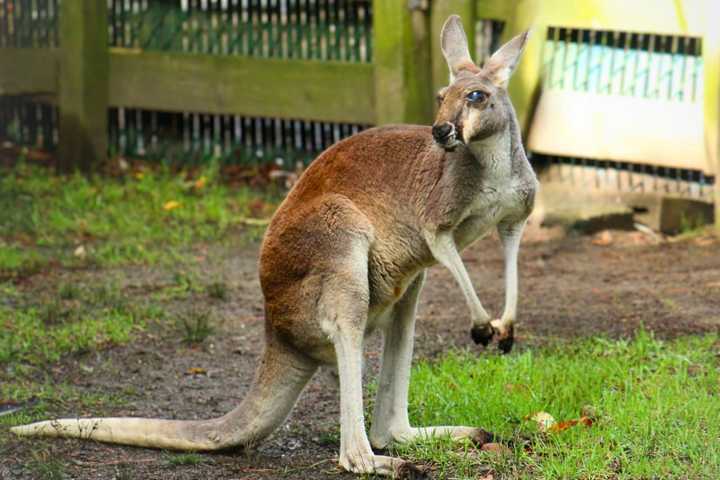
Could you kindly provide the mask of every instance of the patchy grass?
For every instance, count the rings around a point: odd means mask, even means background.
[[[228,298],[228,287],[226,283],[222,281],[216,281],[209,284],[206,289],[209,297],[217,300],[226,301]]]
[[[164,463],[168,466],[172,467],[187,466],[193,466],[208,462],[208,457],[195,453],[169,453],[169,452],[164,455]]]
[[[456,351],[436,363],[423,362],[414,368],[410,391],[411,421],[414,425],[478,425],[511,440],[515,449],[507,456],[478,451],[470,445],[453,444],[447,439],[421,441],[408,446],[395,446],[395,454],[436,465],[439,478],[474,478],[491,467],[496,478],[591,479],[628,478],[718,478],[720,474],[720,400],[720,366],[717,336],[694,337],[664,343],[641,331],[634,341],[611,341],[595,339],[506,356],[476,356]],[[543,433],[529,417],[538,412],[547,412],[558,421],[575,419],[589,412],[595,418],[592,426],[577,426],[553,433]]]
[[[190,344],[197,344],[201,343],[215,331],[210,321],[210,313],[208,309],[192,308],[186,312],[182,314],[178,317],[180,330],[182,331],[184,342]]]
[[[68,299],[68,291],[62,287],[56,296],[37,299],[30,295],[22,296],[10,284],[4,284],[3,291],[11,297],[9,304],[0,304],[0,365],[7,364],[12,368],[16,363],[35,365],[41,365],[57,361],[63,354],[89,350],[103,345],[128,342],[134,330],[142,329],[147,321],[161,317],[164,313],[157,306],[149,307],[128,301],[118,288],[106,285],[82,290],[76,286]]]
[[[36,452],[33,456],[33,460],[28,465],[28,470],[34,473],[39,480],[66,480],[67,478],[65,464],[59,460],[51,457],[45,452]]]
[[[263,194],[248,188],[229,188],[220,181],[217,168],[207,167],[192,181],[185,176],[163,171],[147,171],[121,178],[70,176],[56,176],[46,169],[22,164],[1,173],[0,178],[0,277],[9,278],[35,272],[52,265],[73,266],[101,265],[106,266],[134,263],[176,262],[195,243],[216,240],[258,210],[257,203],[272,206],[279,199],[276,193]],[[249,237],[258,237],[262,229],[245,226]]]
[[[71,407],[96,412],[100,412],[107,408],[115,408],[125,405],[130,392],[115,395],[96,393],[91,393],[76,386],[64,383],[54,383],[50,378],[37,380],[27,378],[23,379],[13,379],[0,385],[0,397],[5,401],[12,401],[24,407],[21,411],[0,417],[0,425],[20,425],[46,419],[51,411],[65,409]],[[0,445],[4,437],[0,436]]]

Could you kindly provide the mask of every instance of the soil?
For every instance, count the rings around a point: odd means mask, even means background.
[[[664,338],[718,330],[720,323],[720,241],[707,235],[680,241],[665,241],[636,232],[602,232],[596,236],[564,235],[538,230],[527,235],[520,258],[521,288],[516,350],[534,348],[547,342],[594,335],[628,337],[641,326]],[[174,326],[152,326],[132,344],[66,357],[47,372],[55,381],[71,383],[83,392],[109,394],[127,400],[121,407],[91,412],[65,401],[50,413],[64,416],[111,415],[151,416],[193,419],[220,415],[233,408],[249,386],[262,346],[263,323],[262,299],[256,275],[257,244],[237,249],[219,246],[209,252],[203,276],[226,279],[231,289],[225,302],[198,297],[178,302],[171,308],[177,312],[203,301],[211,306],[219,323],[214,334],[200,346],[187,346]],[[337,468],[339,407],[336,381],[331,372],[320,372],[309,384],[288,421],[273,436],[251,451],[202,455],[200,464],[172,466],[168,452],[68,440],[8,440],[0,457],[0,479],[38,479],[38,470],[26,467],[33,462],[55,459],[65,465],[65,475],[75,479],[272,479],[354,478]],[[434,358],[450,348],[470,349],[479,355],[498,354],[495,345],[484,350],[470,339],[467,307],[448,272],[439,267],[431,268],[420,305],[416,341],[416,358]],[[462,254],[477,291],[489,311],[499,313],[503,303],[503,259],[498,240],[490,237],[469,248]],[[140,268],[124,273],[126,291],[140,290],[169,276],[167,272]],[[377,368],[381,342],[376,338],[368,344],[368,380]],[[110,272],[59,272],[78,276],[87,283]],[[30,277],[28,288],[42,289],[47,279]],[[204,369],[205,374],[187,374],[191,368]],[[7,427],[0,427],[0,436],[8,437]]]

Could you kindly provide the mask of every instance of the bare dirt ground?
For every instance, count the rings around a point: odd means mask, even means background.
[[[521,293],[517,349],[528,348],[559,339],[593,335],[630,336],[641,325],[664,338],[716,330],[720,324],[720,242],[710,237],[658,243],[638,233],[616,232],[590,236],[548,236],[542,231],[528,237],[521,251]],[[229,301],[211,304],[219,323],[215,333],[198,348],[183,344],[174,326],[151,326],[132,344],[66,358],[47,372],[53,379],[73,384],[85,392],[111,394],[128,400],[123,406],[106,411],[85,411],[70,404],[59,405],[53,414],[71,416],[102,414],[194,419],[220,415],[233,408],[249,386],[262,346],[262,300],[256,275],[257,245],[240,249],[220,248],[208,255],[206,275],[224,277],[230,286]],[[337,469],[335,459],[338,448],[338,393],[331,374],[320,372],[309,385],[287,423],[268,440],[252,451],[204,455],[198,465],[173,465],[171,453],[69,440],[10,440],[0,458],[0,479],[36,479],[37,471],[26,467],[39,459],[55,459],[65,465],[65,475],[75,479],[190,479],[353,478]],[[449,273],[437,266],[431,270],[422,297],[416,339],[416,357],[432,358],[451,348],[470,349],[480,355],[497,354],[495,348],[484,350],[470,341],[467,308]],[[503,301],[503,255],[495,238],[480,241],[463,254],[479,295],[491,312],[500,313]],[[167,274],[150,268],[123,272],[127,289],[140,291]],[[371,370],[376,369],[380,344],[376,338],[368,347]],[[174,305],[177,312],[208,299],[190,298]],[[108,272],[73,272],[87,282]],[[30,288],[42,289],[46,278],[29,278]],[[190,368],[203,368],[207,374],[187,375]],[[7,427],[0,427],[0,435],[8,436]]]

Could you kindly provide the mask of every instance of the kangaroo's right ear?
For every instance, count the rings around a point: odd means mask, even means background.
[[[450,70],[450,83],[454,82],[454,78],[460,70],[466,69],[476,73],[480,70],[473,62],[469,52],[467,38],[462,25],[459,15],[451,15],[444,24],[441,33],[441,48]]]

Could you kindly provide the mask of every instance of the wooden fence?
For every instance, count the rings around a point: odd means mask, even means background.
[[[173,112],[187,111],[364,124],[403,122],[429,124],[432,120],[434,91],[447,83],[447,68],[440,54],[439,31],[448,14],[460,13],[472,44],[481,18],[503,23],[502,41],[530,27],[533,33],[522,62],[509,88],[526,135],[533,127],[533,115],[540,96],[545,65],[544,48],[549,29],[559,27],[592,31],[635,32],[701,39],[702,78],[701,115],[703,165],[690,166],[715,178],[715,204],[720,206],[720,88],[720,30],[713,24],[720,16],[720,3],[714,0],[527,0],[365,0],[372,5],[371,62],[349,62],[339,59],[277,58],[139,49],[133,46],[108,46],[108,0],[66,0],[59,3],[57,33],[58,41],[42,48],[24,48],[0,43],[0,95],[31,95],[57,104],[59,121],[58,158],[64,171],[80,167],[89,170],[108,154],[108,108],[121,107]],[[307,4],[331,4],[334,0],[308,0]],[[7,8],[11,0],[0,0],[0,7]],[[207,0],[214,5],[222,0]]]

